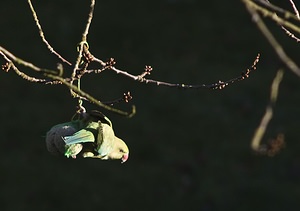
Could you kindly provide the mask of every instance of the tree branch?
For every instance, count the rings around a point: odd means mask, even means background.
[[[274,49],[281,61],[293,72],[299,77],[300,77],[300,69],[297,65],[285,52],[283,48],[270,31],[258,13],[257,10],[261,10],[254,3],[249,0],[243,0],[249,13],[251,14],[252,18],[252,19],[264,36]],[[263,14],[270,14],[267,12]],[[300,33],[300,29],[299,27],[299,31]],[[275,16],[277,17],[276,13]]]
[[[269,103],[266,108],[265,114],[261,120],[260,124],[256,130],[252,139],[251,144],[251,148],[255,151],[260,153],[265,154],[268,152],[268,147],[264,145],[261,145],[261,141],[264,135],[268,125],[273,116],[273,110],[277,100],[278,94],[279,86],[283,78],[283,74],[284,74],[283,70],[279,69],[272,83],[271,88],[270,99]]]
[[[44,35],[44,33],[40,24],[39,21],[38,17],[31,2],[31,0],[28,0],[28,3],[30,7],[31,11],[33,15],[34,20],[38,28],[39,32],[39,34],[42,40],[46,45],[48,49],[49,49],[51,53],[55,54],[62,62],[66,63],[71,66],[72,64],[61,56],[60,54],[56,52],[46,39]]]

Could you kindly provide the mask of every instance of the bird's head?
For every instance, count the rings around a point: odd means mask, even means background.
[[[126,162],[129,157],[129,150],[127,146],[124,141],[117,137],[115,137],[115,143],[113,148],[111,152],[107,155],[107,159],[121,159],[123,164],[125,162]]]

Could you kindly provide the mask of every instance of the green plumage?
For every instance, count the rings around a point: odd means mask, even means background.
[[[122,159],[122,162],[124,162],[128,159],[129,151],[127,145],[122,140],[115,136],[112,126],[111,121],[99,111],[91,111],[81,120],[73,121],[57,125],[51,128],[46,137],[47,147],[50,152],[57,151],[63,154],[67,157],[75,158],[78,156],[86,157],[99,158],[103,160],[110,159]]]

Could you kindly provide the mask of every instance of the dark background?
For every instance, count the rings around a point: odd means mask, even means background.
[[[95,14],[88,38],[91,52],[101,59],[116,58],[117,67],[139,75],[143,70],[144,65],[152,65],[154,69],[151,78],[172,82],[197,84],[210,83],[235,77],[251,65],[257,54],[261,52],[261,60],[255,73],[247,80],[232,85],[221,91],[203,90],[181,90],[142,84],[111,72],[84,77],[81,87],[103,101],[119,97],[124,92],[130,90],[134,98],[132,102],[137,106],[137,115],[129,119],[102,110],[113,121],[115,133],[127,143],[130,149],[130,159],[122,165],[117,161],[104,161],[89,159],[66,159],[53,156],[46,150],[44,136],[53,125],[70,120],[75,111],[76,101],[72,99],[67,88],[62,86],[36,84],[25,81],[12,72],[0,72],[0,98],[1,132],[0,149],[1,185],[0,192],[1,210],[204,210],[295,210],[299,209],[300,183],[299,127],[300,103],[299,78],[287,70],[280,89],[274,117],[269,126],[264,142],[280,133],[285,133],[287,147],[276,157],[258,156],[250,150],[250,141],[268,102],[270,85],[280,64],[272,49],[255,26],[241,1],[151,0],[135,0],[129,1],[112,0],[96,2]],[[26,1],[3,0],[0,9],[1,45],[20,57],[42,67],[55,69],[58,59],[50,53],[41,40]],[[57,51],[70,61],[75,61],[77,44],[81,39],[89,9],[89,1],[47,0],[43,2],[33,1],[47,39]],[[298,58],[298,44],[289,38],[272,22],[267,21],[293,58]],[[86,108],[95,110],[95,106],[85,103]],[[124,109],[130,109],[130,105],[119,105]]]

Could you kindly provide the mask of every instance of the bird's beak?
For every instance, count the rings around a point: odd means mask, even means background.
[[[126,162],[129,156],[129,154],[124,154],[122,158],[122,162],[120,163],[122,163]]]

